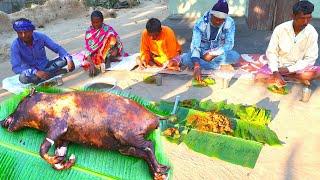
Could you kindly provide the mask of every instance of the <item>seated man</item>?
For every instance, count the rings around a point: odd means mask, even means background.
[[[140,68],[142,69],[153,65],[162,66],[168,63],[168,69],[175,70],[179,70],[180,56],[181,52],[181,48],[175,36],[174,32],[171,28],[166,26],[162,26],[160,21],[156,18],[152,18],[147,21],[146,28],[142,33],[140,49],[140,55],[137,59],[137,62]]]
[[[196,23],[193,30],[193,35],[191,45],[191,52],[182,55],[182,64],[194,69],[194,78],[199,81],[201,81],[201,68],[206,69],[214,69],[218,68],[222,65],[235,63],[240,57],[238,53],[232,50],[234,43],[235,27],[234,20],[228,16],[229,9],[226,0],[219,0],[213,7],[211,11],[206,12],[204,16],[199,19]]]
[[[47,36],[43,34],[38,32],[34,32],[35,27],[29,19],[21,18],[13,22],[13,29],[17,32],[18,36],[13,42],[11,46],[11,59],[12,69],[15,74],[20,74],[19,78],[20,82],[25,84],[30,83],[37,84],[41,82],[49,79],[57,75],[62,73],[62,68],[68,64],[66,71],[70,71],[74,70],[74,64],[70,55],[62,47],[57,44]],[[45,46],[54,52],[59,54],[59,58],[49,61],[46,55]]]
[[[310,81],[319,77],[320,67],[313,66],[318,58],[318,34],[314,27],[310,24],[309,24],[312,18],[312,13],[314,9],[314,5],[308,1],[298,1],[293,7],[293,20],[282,23],[275,28],[266,52],[268,59],[268,65],[270,76],[272,73],[271,81],[280,87],[286,84],[283,78],[284,77],[291,79],[299,80],[306,85],[310,85]]]

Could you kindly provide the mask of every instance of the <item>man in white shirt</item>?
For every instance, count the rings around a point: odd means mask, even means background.
[[[316,78],[319,78],[320,71],[320,67],[314,66],[315,62],[318,57],[318,34],[314,27],[310,24],[309,24],[312,18],[312,13],[314,9],[314,5],[311,2],[303,0],[296,3],[293,7],[293,14],[292,16],[293,20],[282,23],[275,28],[266,52],[267,58],[269,59],[268,66],[272,75],[272,81],[278,86],[283,86],[286,84],[284,78],[294,79],[300,81],[306,85],[310,85],[310,81]]]

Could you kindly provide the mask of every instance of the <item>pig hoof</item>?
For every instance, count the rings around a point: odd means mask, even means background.
[[[53,168],[56,170],[60,170],[58,171],[68,169],[72,167],[74,165],[74,161],[67,160],[69,161],[61,163],[55,164],[54,163]]]
[[[49,156],[45,158],[48,162],[49,164],[53,164],[52,165],[61,163],[65,158],[66,157],[55,156],[51,157]]]
[[[69,160],[63,164],[63,169],[68,169],[72,167],[75,163],[75,161],[73,160]]]
[[[58,164],[54,164],[53,167],[54,169],[59,170],[63,170],[64,169],[64,165],[61,163],[56,163]]]
[[[53,165],[53,168],[57,170],[63,170],[71,168],[75,163],[75,155],[72,154],[69,159],[69,160],[65,162],[61,162]]]
[[[75,161],[76,159],[74,154],[72,154],[67,162],[64,163],[64,169],[68,169],[72,167],[75,163]]]
[[[70,160],[74,160],[74,162],[76,158],[74,154],[71,154],[70,158],[68,159]]]
[[[167,180],[168,179],[168,175],[159,173],[155,173],[154,176],[154,180]]]

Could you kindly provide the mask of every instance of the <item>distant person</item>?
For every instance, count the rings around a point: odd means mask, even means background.
[[[137,59],[137,62],[140,68],[141,69],[148,68],[146,67],[155,65],[160,67],[165,66],[171,70],[179,70],[180,56],[181,52],[181,48],[178,42],[174,32],[170,27],[161,25],[160,19],[152,18],[147,21],[146,25],[146,29],[142,32],[140,46],[140,55]]]
[[[41,82],[49,79],[59,74],[64,73],[63,67],[67,65],[67,71],[73,71],[75,67],[71,56],[67,53],[65,49],[60,46],[47,36],[44,34],[38,32],[34,32],[35,27],[29,19],[21,18],[13,22],[13,28],[17,33],[18,37],[13,42],[11,46],[11,59],[12,69],[15,74],[20,74],[19,81],[24,84],[30,83],[37,84]],[[49,61],[46,55],[45,47],[60,55],[56,60]]]
[[[283,78],[296,79],[306,85],[310,85],[310,81],[316,78],[319,78],[320,71],[320,67],[314,65],[318,57],[318,34],[314,27],[310,23],[314,9],[314,5],[308,1],[298,1],[293,7],[293,11],[292,20],[283,23],[279,25],[274,29],[266,54],[268,61],[267,69],[272,79],[271,81],[281,87],[286,84]]]
[[[228,15],[229,10],[227,0],[219,0],[213,7],[212,9],[208,11],[199,19],[197,21],[193,29],[193,33],[191,45],[191,52],[182,55],[182,64],[194,69],[194,78],[199,81],[201,81],[201,69],[218,69],[222,64],[227,66],[223,68],[232,69],[234,68],[230,65],[236,63],[240,56],[236,51],[232,50],[234,45],[235,28],[235,24],[233,19]]]
[[[123,45],[118,34],[111,26],[104,23],[104,18],[102,12],[96,10],[91,13],[91,25],[88,29],[85,34],[85,56],[84,58],[87,63],[83,68],[89,68],[89,76],[96,76],[99,72],[100,67],[103,62],[108,69],[110,62],[120,61],[122,56],[128,55],[124,52]]]

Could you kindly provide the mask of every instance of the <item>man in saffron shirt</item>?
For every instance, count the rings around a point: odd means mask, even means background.
[[[160,21],[155,18],[151,18],[146,25],[146,29],[142,32],[140,52],[140,56],[138,57],[137,61],[140,68],[145,68],[150,65],[162,66],[167,64],[168,69],[175,70],[179,70],[180,56],[181,52],[181,48],[176,39],[174,31],[170,27],[162,26]]]

